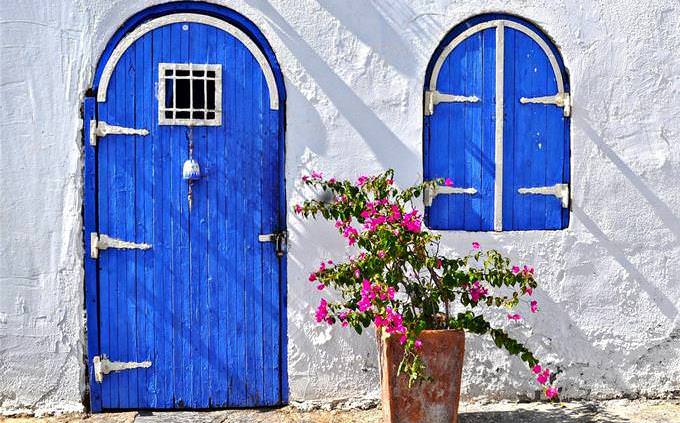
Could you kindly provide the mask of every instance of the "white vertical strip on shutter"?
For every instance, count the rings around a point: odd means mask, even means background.
[[[496,27],[496,55],[495,60],[496,70],[495,93],[496,99],[495,110],[496,114],[495,125],[495,157],[494,212],[494,231],[502,231],[503,201],[503,153],[504,111],[504,21],[499,21]]]

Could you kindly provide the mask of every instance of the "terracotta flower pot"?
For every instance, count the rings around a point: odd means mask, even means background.
[[[422,332],[419,338],[422,342],[421,356],[427,368],[426,372],[433,380],[415,384],[409,389],[408,379],[404,374],[398,375],[398,369],[402,358],[403,348],[399,343],[399,336],[390,336],[384,332],[378,338],[380,353],[383,416],[385,423],[457,423],[465,340],[464,331],[448,330],[427,330]]]

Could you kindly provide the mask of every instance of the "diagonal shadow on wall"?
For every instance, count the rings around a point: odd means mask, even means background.
[[[631,277],[637,281],[641,289],[643,289],[657,305],[659,309],[669,320],[674,321],[678,314],[678,310],[674,303],[667,298],[662,291],[651,283],[630,261],[623,250],[603,232],[599,226],[587,215],[583,209],[573,204],[572,211],[574,214],[584,226],[599,242],[620,265],[629,273]]]
[[[673,210],[660,199],[642,180],[616,153],[604,140],[602,136],[595,130],[588,119],[581,114],[586,111],[579,109],[577,113],[574,113],[573,118],[576,124],[588,137],[592,143],[617,167],[623,176],[627,178],[635,189],[641,194],[654,210],[661,220],[673,234],[677,243],[680,242],[680,219],[674,214]]]
[[[336,107],[341,114],[355,129],[365,141],[383,167],[408,169],[420,160],[415,153],[408,149],[402,142],[361,98],[356,95],[353,91],[319,55],[269,2],[262,0],[247,0],[248,4],[260,10],[271,22],[273,28],[306,70]]]

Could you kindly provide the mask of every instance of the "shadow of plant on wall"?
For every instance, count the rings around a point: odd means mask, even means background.
[[[536,409],[532,409],[528,408],[503,411],[484,411],[464,412],[459,415],[459,423],[547,423],[623,423],[630,422],[629,419],[614,415],[596,404],[588,403],[570,407],[556,407]]]

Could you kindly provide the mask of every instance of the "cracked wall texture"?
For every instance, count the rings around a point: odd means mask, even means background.
[[[680,87],[680,7],[676,0],[497,0],[475,1],[451,0],[323,0],[238,0],[221,2],[253,20],[269,39],[283,68],[287,89],[286,175],[289,206],[306,195],[297,182],[300,175],[316,168],[336,177],[351,177],[395,167],[400,185],[421,179],[422,88],[425,68],[434,48],[449,29],[473,14],[497,11],[514,13],[536,22],[557,42],[570,73],[574,107],[572,123],[573,210],[569,229],[560,232],[476,233],[442,233],[449,251],[466,251],[473,239],[538,268],[540,315],[526,317],[533,329],[517,325],[510,332],[525,338],[544,360],[565,369],[561,379],[565,397],[663,396],[678,392],[680,384],[680,271],[675,264],[680,260],[680,107],[677,98]],[[0,410],[60,411],[81,409],[84,384],[83,254],[81,241],[82,163],[79,111],[83,94],[91,82],[93,68],[109,37],[128,16],[158,1],[126,0],[64,0],[57,2],[23,0],[0,3],[0,186],[3,200],[0,219]],[[322,258],[341,258],[346,250],[329,223],[300,221],[289,212],[290,250],[288,257],[289,376],[292,400],[371,397],[378,396],[376,354],[373,338],[351,336],[348,331],[316,325],[311,316],[320,294],[306,285],[306,275]],[[521,363],[496,350],[488,340],[469,337],[464,378],[464,398],[534,398],[536,386]]]

